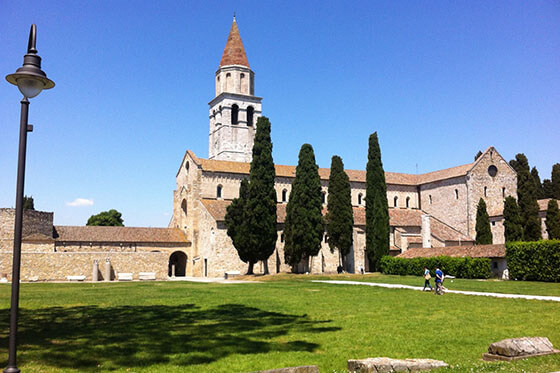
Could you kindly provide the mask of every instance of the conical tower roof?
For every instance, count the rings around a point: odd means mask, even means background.
[[[233,21],[227,41],[220,63],[220,67],[228,65],[240,65],[250,67],[248,61],[237,25],[235,17],[234,16]]]

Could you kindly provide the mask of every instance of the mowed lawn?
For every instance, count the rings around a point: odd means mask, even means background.
[[[213,284],[178,282],[73,284],[22,284],[18,366],[26,372],[85,372],[108,371],[141,372],[244,372],[290,366],[316,364],[322,372],[345,372],[347,359],[385,356],[395,358],[432,358],[446,361],[453,366],[453,371],[475,371],[552,372],[560,369],[560,354],[507,363],[487,363],[480,360],[490,343],[506,338],[526,336],[547,336],[556,347],[560,346],[560,302],[493,298],[448,294],[441,296],[409,290],[315,283],[300,277],[281,276],[272,281],[243,284]],[[0,287],[0,365],[5,368],[7,360],[10,285],[3,283]],[[560,284],[530,283],[533,293],[556,295]]]

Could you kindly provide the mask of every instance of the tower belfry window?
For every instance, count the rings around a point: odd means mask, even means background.
[[[254,108],[251,106],[250,105],[247,109],[247,125],[249,126],[253,126],[254,114]]]
[[[233,104],[232,106],[231,113],[231,123],[234,124],[238,124],[238,121],[239,107],[237,104]]]

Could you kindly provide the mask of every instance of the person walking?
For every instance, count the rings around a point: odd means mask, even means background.
[[[443,293],[442,285],[444,276],[442,270],[438,267],[440,266],[436,266],[435,277],[436,275],[435,282],[435,294],[438,295],[442,295]]]
[[[426,267],[425,266],[424,273],[424,277],[425,281],[423,291],[425,291],[427,286],[430,290],[431,292],[433,289],[430,283],[431,275],[429,269]]]

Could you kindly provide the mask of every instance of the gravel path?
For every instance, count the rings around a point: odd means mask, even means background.
[[[447,293],[470,295],[494,297],[501,298],[513,298],[522,299],[543,300],[560,302],[560,296],[546,296],[530,295],[516,294],[498,293],[484,292],[470,291],[450,290],[446,290]],[[314,280],[313,282],[334,284],[357,285],[371,286],[387,288],[395,288],[422,291],[424,287],[396,284],[378,283],[366,282],[350,281],[328,280]]]

